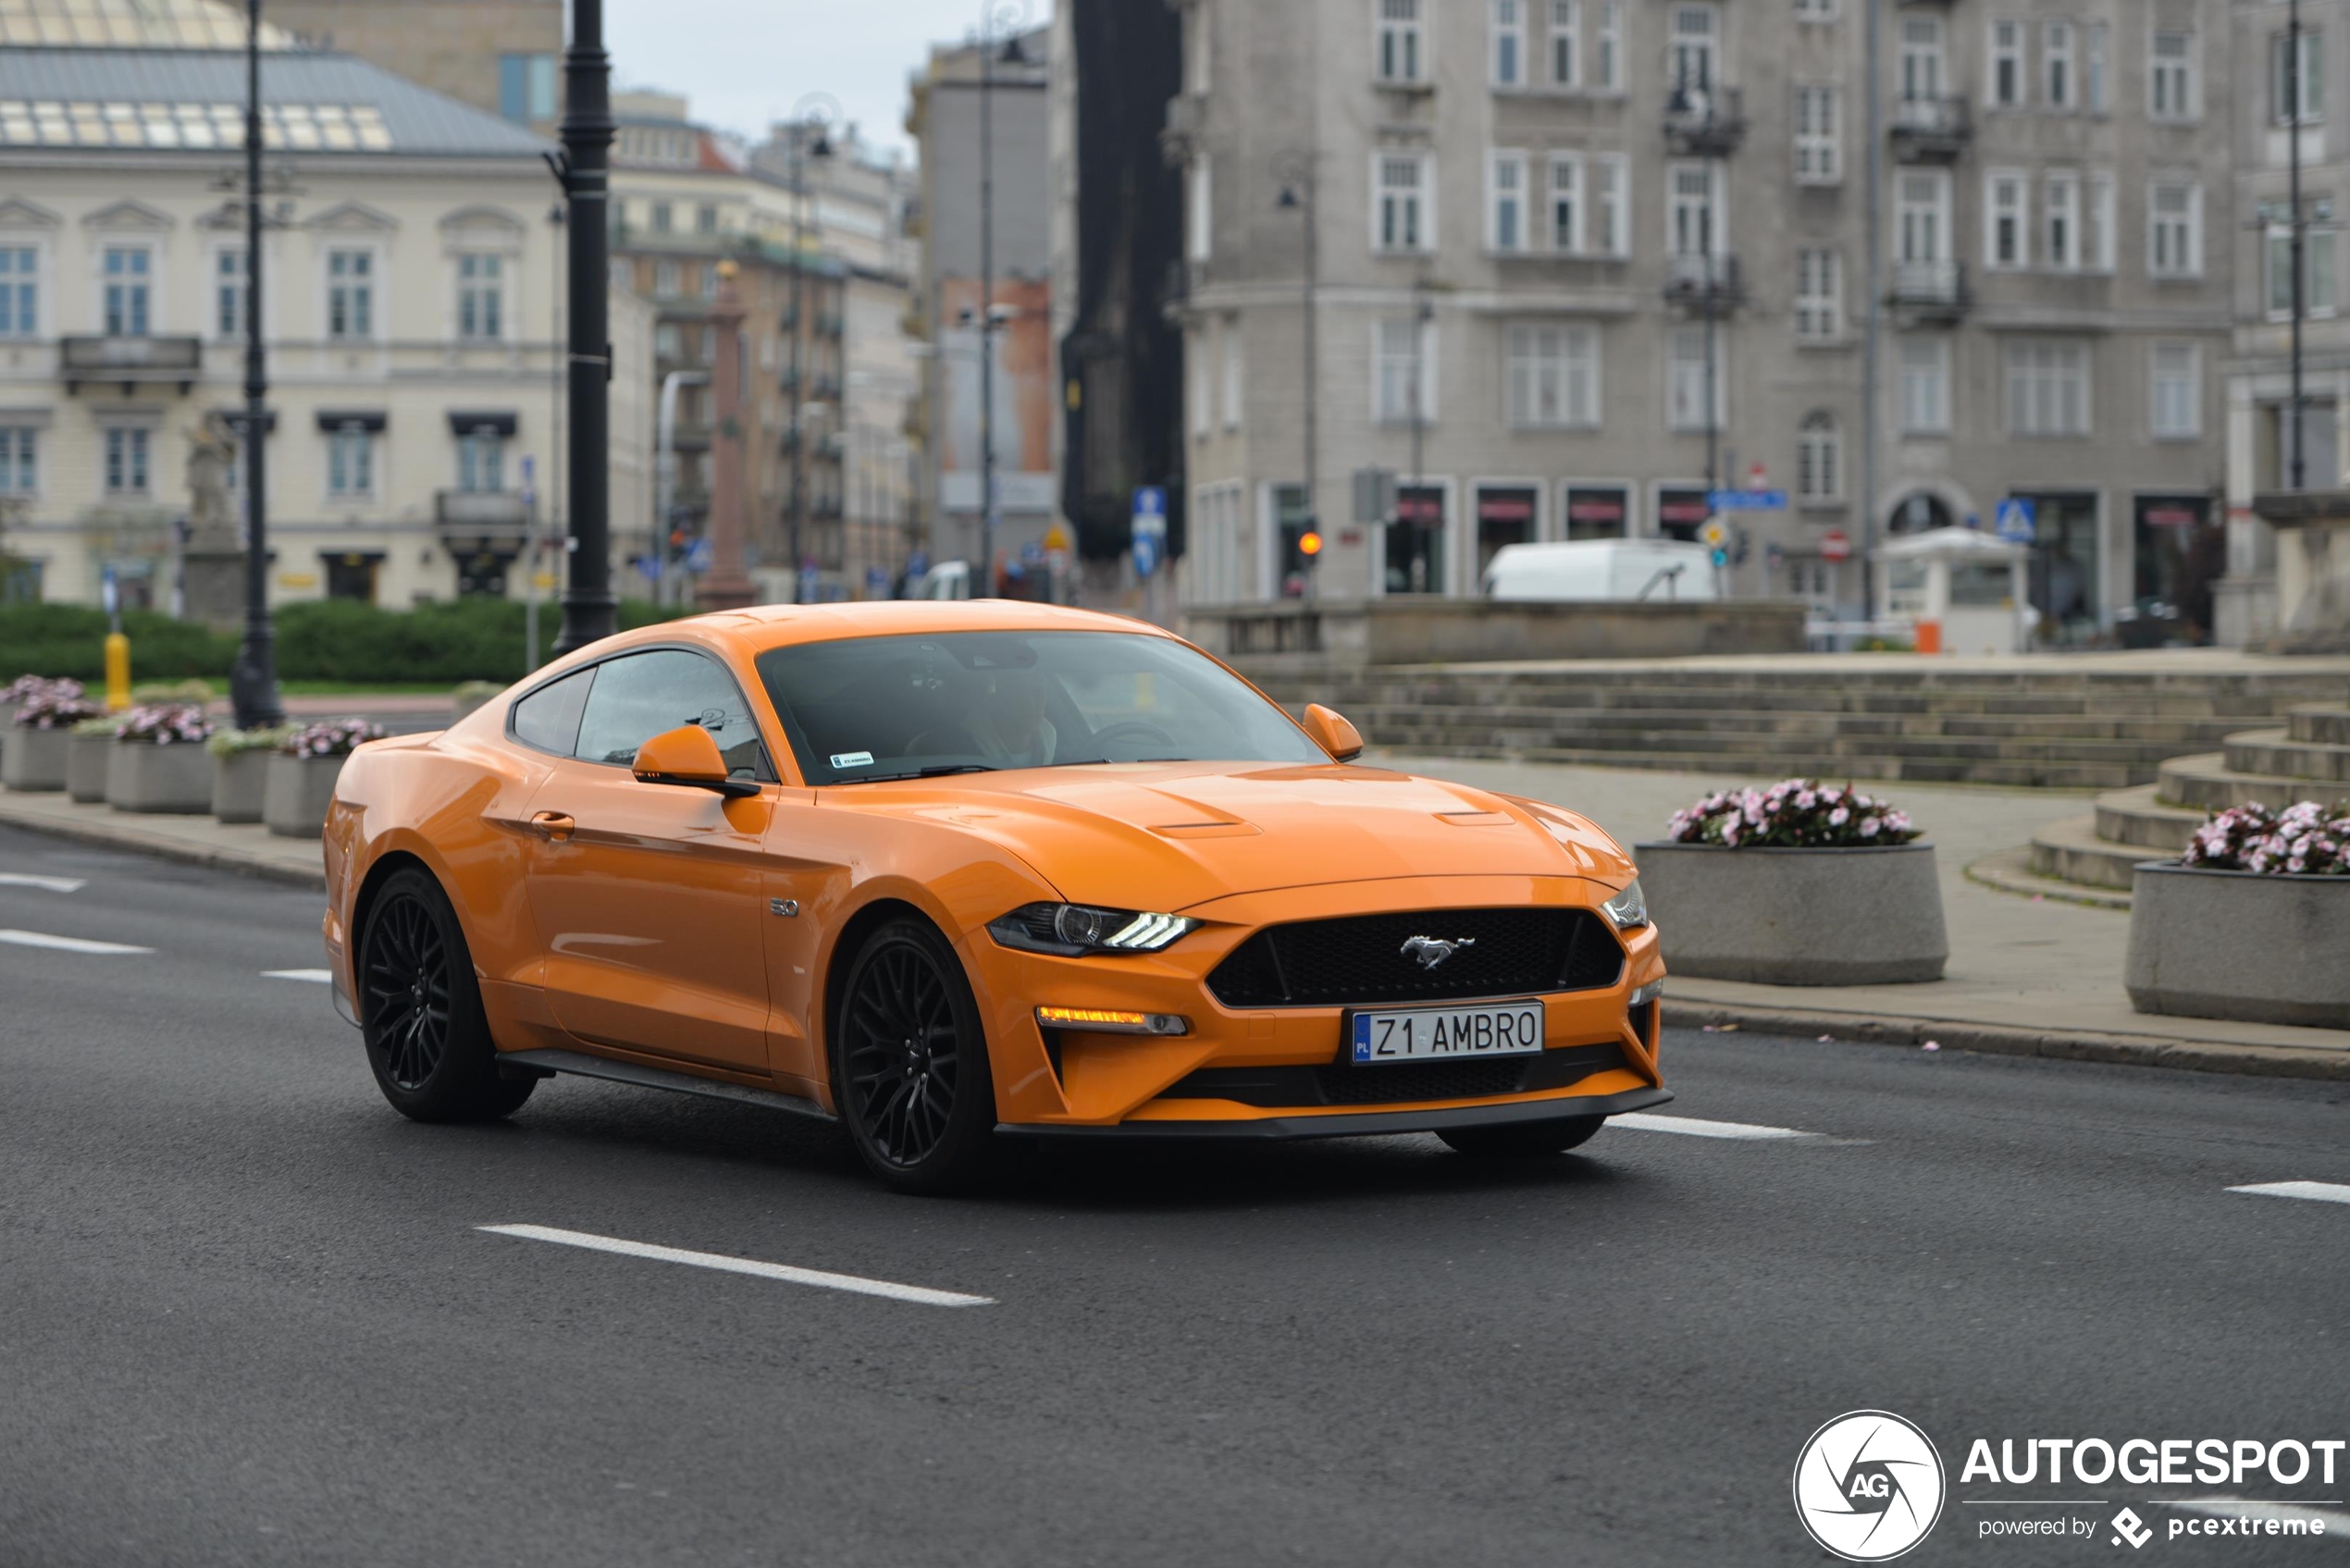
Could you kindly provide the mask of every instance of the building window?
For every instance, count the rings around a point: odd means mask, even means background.
[[[476,341],[495,341],[502,339],[502,258],[489,254],[469,254],[459,257],[458,329],[461,340]]]
[[[1550,241],[1552,250],[1561,253],[1579,253],[1584,248],[1582,158],[1577,154],[1557,154],[1552,158],[1550,167]]]
[[[1796,255],[1795,330],[1799,340],[1819,341],[1837,340],[1842,332],[1840,255],[1831,249],[1800,249]]]
[[[1902,101],[1911,103],[1934,103],[1943,96],[1945,34],[1941,18],[1927,16],[1902,19],[1900,39],[1900,94]]]
[[[672,232],[674,224],[674,212],[672,204],[664,201],[652,203],[650,209],[651,228],[655,234],[665,235]]]
[[[1596,428],[1600,426],[1601,352],[1598,327],[1575,324],[1540,325],[1513,324],[1506,331],[1506,414],[1511,427],[1522,429]]]
[[[1194,6],[1185,13],[1185,36],[1187,62],[1187,93],[1203,96],[1211,90],[1214,53],[1210,14],[1206,7]]]
[[[2160,120],[2191,120],[2200,116],[2199,91],[2193,51],[2195,34],[2187,31],[2158,31],[2151,35],[2149,49],[2148,110],[2150,117]]]
[[[246,307],[250,297],[244,251],[222,250],[214,254],[214,327],[216,338],[231,340],[244,337],[247,329]]]
[[[2027,214],[2029,200],[2029,177],[2020,172],[1995,170],[1986,175],[1986,206],[1990,216],[1985,229],[1987,267],[2002,270],[2019,269],[2029,265]]]
[[[1593,41],[1589,77],[1591,88],[1611,93],[1620,88],[1622,77],[1622,0],[1599,0],[1599,11]]]
[[[328,435],[328,496],[338,499],[363,499],[375,494],[373,435],[363,427],[337,429]]]
[[[105,458],[104,488],[107,494],[117,496],[145,496],[150,485],[149,464],[151,432],[144,427],[117,426],[105,429]]]
[[[678,323],[663,322],[656,326],[655,340],[656,355],[659,359],[674,361],[682,356],[682,337]]]
[[[1837,183],[1841,178],[1839,114],[1837,89],[1829,86],[1799,86],[1795,91],[1794,168],[1797,183],[1814,185]]]
[[[2157,278],[2185,278],[2199,277],[2202,270],[2202,201],[2199,184],[2158,181],[2149,188],[2147,264],[2149,274]]]
[[[1673,256],[1698,257],[1720,254],[1718,216],[1721,191],[1714,164],[1688,162],[1668,166],[1668,251]]]
[[[1391,318],[1377,323],[1375,332],[1374,418],[1382,425],[1427,424],[1435,418],[1436,337],[1433,322],[1416,323],[1409,318]]]
[[[1942,336],[1914,336],[1902,339],[1899,347],[1899,404],[1902,433],[1913,436],[1943,436],[1950,430],[1950,340]]]
[[[1499,253],[1521,253],[1528,248],[1526,214],[1528,160],[1523,152],[1495,151],[1490,154],[1488,172],[1489,194],[1487,237],[1488,248]]]
[[[2150,349],[2150,434],[2157,439],[2190,439],[2201,438],[2201,373],[2199,347],[2191,343],[2157,343]]]
[[[1682,92],[1709,92],[1716,80],[1716,56],[1720,28],[1720,14],[1713,4],[1676,4],[1671,9],[1667,85]]]
[[[1630,254],[1629,179],[1627,154],[1611,154],[1594,155],[1587,165],[1590,185],[1588,205],[1586,237],[1589,253],[1620,258]]]
[[[1725,376],[1716,355],[1719,345],[1709,341],[1712,336],[1704,326],[1673,327],[1669,335],[1667,372],[1668,427],[1675,432],[1699,432],[1708,428],[1706,387],[1710,378],[1713,388],[1713,426],[1724,424]]]
[[[1526,0],[1490,0],[1492,14],[1492,82],[1499,89],[1513,90],[1526,86]]]
[[[2074,271],[2080,267],[2079,200],[2080,191],[2078,175],[2064,171],[2050,171],[2046,178],[2044,200],[2044,253],[2047,268],[2058,271]]]
[[[707,302],[714,302],[717,298],[722,279],[718,264],[706,262],[698,268],[698,291],[701,299]]]
[[[2312,229],[2307,232],[2303,270],[2305,311],[2311,315],[2332,315],[2336,303],[2336,230]],[[2281,226],[2270,228],[2266,234],[2268,309],[2271,318],[2289,318],[2294,306],[2291,230]]]
[[[1950,183],[1946,172],[1931,170],[1903,173],[1898,183],[1896,191],[1897,260],[1911,266],[1945,262],[1951,258]]]
[[[1817,410],[1804,418],[1799,429],[1797,451],[1797,495],[1799,500],[1814,502],[1833,501],[1841,498],[1842,463],[1840,431],[1834,414]]]
[[[2091,170],[2085,177],[2081,241],[2083,268],[2095,273],[2109,274],[2115,270],[2116,194],[2114,178],[2109,170]]]
[[[458,438],[459,488],[463,491],[481,493],[501,492],[504,488],[504,438],[493,429],[477,429]]]
[[[0,339],[24,339],[36,337],[39,330],[38,292],[39,253],[35,248],[0,246]]]
[[[2296,57],[2293,33],[2281,33],[2272,38],[2270,47],[2270,85],[2272,119],[2279,124],[2315,124],[2322,121],[2324,106],[2322,58],[2322,30],[2304,27],[2299,33],[2299,46]]]
[[[1835,0],[1794,0],[1794,12],[1799,21],[1812,22],[1824,22],[1833,20],[1836,14]]]
[[[1416,253],[1431,250],[1434,228],[1432,161],[1422,154],[1376,154],[1373,249],[1386,253]]]
[[[2073,69],[2074,34],[2071,22],[2051,20],[2042,24],[2042,47],[2044,99],[2047,107],[2054,111],[2065,111],[2075,107]]]
[[[551,54],[508,54],[501,56],[500,104],[501,117],[510,121],[527,124],[553,119],[556,112],[556,61]]]
[[[103,253],[105,329],[106,337],[144,337],[149,334],[153,257],[147,248],[132,246],[107,246]]]
[[[1379,0],[1377,32],[1378,76],[1383,82],[1416,83],[1425,79],[1425,42],[1422,15],[1423,0]]]
[[[1235,315],[1226,318],[1223,327],[1222,347],[1222,397],[1224,424],[1228,429],[1238,429],[1243,422],[1243,402],[1244,392],[1243,342],[1240,317]]]
[[[1579,83],[1579,62],[1577,0],[1548,0],[1549,39],[1548,60],[1552,86],[1571,90]]]
[[[680,268],[674,261],[662,261],[656,264],[654,271],[656,298],[674,299],[679,295],[681,287]]]
[[[0,494],[25,497],[36,494],[38,489],[38,429],[27,426],[0,426]]]
[[[1188,232],[1188,257],[1194,262],[1206,262],[1213,256],[1213,161],[1205,154],[1193,157],[1189,172],[1190,208]]]
[[[2010,433],[2028,437],[2084,437],[2091,433],[2090,375],[2087,347],[2080,342],[2039,340],[2011,341],[2006,349]]]
[[[1185,359],[1187,373],[1187,389],[1192,434],[1195,439],[1206,440],[1213,431],[1213,371],[1210,358],[1206,326],[1203,325],[1188,342]]]
[[[360,250],[335,250],[328,253],[328,338],[339,340],[366,340],[373,336],[372,293],[373,253]]]
[[[2012,19],[1998,19],[1990,24],[1990,69],[1987,82],[1988,101],[1993,107],[2018,107],[2023,102],[2023,22]]]
[[[705,237],[717,235],[720,228],[720,214],[717,204],[705,203],[699,205],[696,214],[696,229],[698,234]]]
[[[2084,25],[2081,83],[2082,107],[2092,115],[2107,113],[2109,107],[2111,69],[2109,24],[2103,21],[2091,21]]]

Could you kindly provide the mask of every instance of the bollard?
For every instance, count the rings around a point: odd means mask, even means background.
[[[107,635],[105,644],[105,658],[107,710],[111,712],[120,712],[131,705],[130,648],[128,636],[118,630]]]

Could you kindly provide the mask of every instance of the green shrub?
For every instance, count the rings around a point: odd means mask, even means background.
[[[104,645],[109,627],[104,611],[77,605],[37,603],[0,607],[0,681],[26,673],[100,683],[105,679]],[[123,615],[124,631],[131,641],[134,675],[142,680],[226,675],[236,655],[237,638],[149,611],[130,611]]]

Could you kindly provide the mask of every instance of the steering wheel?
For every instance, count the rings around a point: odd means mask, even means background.
[[[1129,720],[1114,723],[1094,733],[1092,738],[1099,745],[1104,745],[1123,734],[1130,733],[1172,747],[1177,744],[1172,736],[1159,727],[1145,721]]]

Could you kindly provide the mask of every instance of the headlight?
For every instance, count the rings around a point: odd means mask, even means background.
[[[1601,906],[1602,912],[1618,931],[1631,930],[1649,924],[1649,916],[1640,886],[1637,879]]]
[[[1020,907],[991,922],[987,929],[999,944],[1013,948],[1069,957],[1095,952],[1158,952],[1200,925],[1197,920],[1164,914],[1040,902]]]

